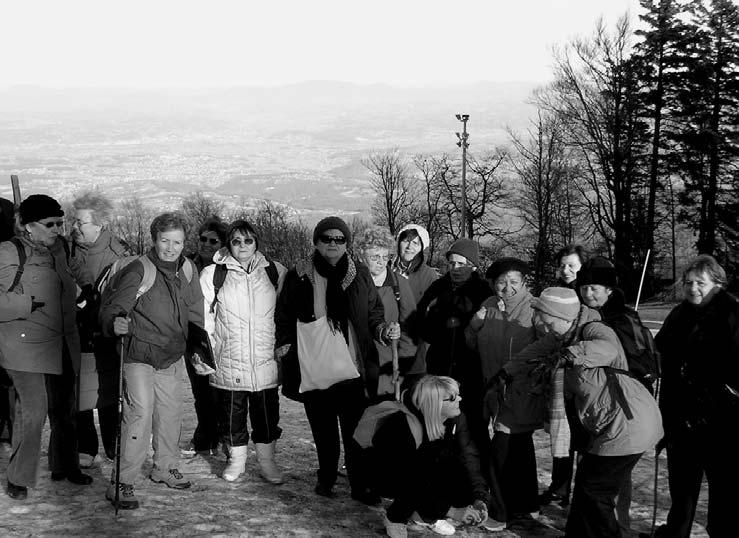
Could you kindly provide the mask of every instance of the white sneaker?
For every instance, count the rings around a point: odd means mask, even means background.
[[[79,467],[83,469],[90,469],[95,465],[98,460],[96,455],[92,455],[84,453],[79,453]]]
[[[424,522],[418,512],[413,512],[409,521],[412,527],[421,528],[430,530],[436,534],[448,536],[455,534],[456,528],[448,521],[443,519],[437,520],[432,524]]]

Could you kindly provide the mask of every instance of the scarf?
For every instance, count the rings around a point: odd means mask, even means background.
[[[346,253],[341,257],[335,266],[327,262],[319,252],[315,251],[313,255],[313,264],[318,274],[327,279],[326,302],[326,313],[329,324],[334,332],[340,330],[346,339],[348,337],[348,297],[342,284],[349,267],[349,259]]]

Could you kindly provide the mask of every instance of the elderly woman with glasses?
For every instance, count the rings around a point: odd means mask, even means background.
[[[425,373],[425,366],[422,357],[416,357],[417,347],[415,341],[415,333],[413,325],[416,305],[413,292],[407,279],[400,277],[390,269],[391,251],[395,246],[393,238],[386,229],[378,226],[370,226],[361,232],[355,240],[355,249],[361,261],[368,267],[384,308],[386,322],[392,329],[391,338],[396,335],[400,337],[393,345],[397,346],[397,354],[398,360],[397,371],[394,370],[392,347],[376,343],[379,360],[379,372],[368,375],[369,395],[376,395],[381,398],[393,395],[396,383],[402,383],[405,387],[414,379]]]
[[[285,267],[266,258],[259,249],[259,237],[254,228],[245,220],[235,220],[227,230],[227,246],[216,253],[213,259],[214,263],[203,270],[200,278],[205,303],[205,327],[213,343],[216,371],[210,375],[210,385],[214,391],[221,437],[228,448],[229,462],[222,476],[226,481],[235,481],[245,470],[249,432],[247,426],[247,416],[251,421],[253,441],[262,478],[273,484],[281,484],[284,478],[274,462],[275,443],[281,434],[279,423],[278,365],[274,355],[275,329],[274,314],[279,288],[287,271]]]
[[[0,245],[0,364],[7,370],[16,391],[16,410],[11,454],[8,465],[6,490],[10,498],[20,500],[27,498],[27,488],[36,486],[43,426],[48,412],[51,430],[48,454],[52,480],[66,480],[79,485],[91,484],[92,478],[80,471],[76,442],[75,406],[75,377],[80,365],[79,338],[75,321],[76,309],[76,286],[68,266],[68,247],[63,237],[64,213],[58,202],[49,196],[37,194],[30,196],[20,204],[18,215],[19,236]]]
[[[339,428],[344,445],[345,459],[352,498],[368,504],[376,504],[381,500],[368,490],[366,471],[360,460],[362,452],[351,436],[366,406],[367,372],[377,368],[377,352],[374,340],[386,345],[398,332],[385,323],[382,303],[368,268],[353,261],[346,251],[351,239],[351,231],[343,220],[336,216],[324,218],[315,226],[313,238],[315,250],[312,256],[299,262],[287,275],[276,308],[276,354],[282,364],[284,396],[303,402],[315,443],[319,462],[318,480],[314,491],[319,495],[333,498],[340,453]]]
[[[385,496],[394,499],[386,511],[385,525],[388,536],[395,538],[408,536],[406,526],[409,521],[426,527],[439,534],[454,534],[454,527],[446,519],[451,519],[463,524],[479,524],[487,521],[488,490],[481,472],[480,459],[475,443],[471,441],[464,414],[460,410],[461,398],[458,384],[454,379],[444,376],[427,375],[419,379],[403,396],[405,411],[399,410],[382,419],[366,444],[372,447],[368,452],[376,489]]]

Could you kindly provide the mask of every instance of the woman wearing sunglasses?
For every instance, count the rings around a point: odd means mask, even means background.
[[[368,267],[384,308],[386,323],[393,325],[394,332],[390,336],[398,336],[397,348],[398,354],[398,372],[394,372],[392,347],[376,342],[379,370],[375,372],[368,372],[367,381],[370,396],[381,398],[392,397],[395,391],[395,374],[399,375],[397,382],[406,386],[425,373],[425,365],[421,357],[416,357],[417,347],[413,333],[413,320],[415,316],[416,304],[414,294],[408,279],[399,276],[390,269],[391,258],[390,253],[395,247],[394,239],[384,227],[370,226],[361,232],[355,241],[355,247],[361,261]]]
[[[224,480],[235,481],[245,470],[249,435],[247,416],[251,423],[251,438],[254,443],[261,476],[270,483],[279,484],[284,480],[274,461],[275,444],[281,433],[279,422],[278,366],[274,354],[275,330],[274,313],[279,287],[287,271],[281,264],[268,260],[259,250],[259,238],[254,228],[245,220],[236,220],[227,228],[226,247],[218,251],[213,258],[214,263],[203,270],[201,277],[205,308],[205,327],[213,344],[216,366],[216,372],[210,375],[210,385],[214,391],[220,436],[228,448],[229,462],[223,474]],[[225,276],[218,290],[218,273],[224,271]],[[278,276],[276,283],[270,275],[273,270]]]
[[[199,272],[202,272],[203,268],[213,263],[213,257],[222,247],[226,245],[226,238],[228,225],[215,216],[213,216],[204,221],[198,230],[198,244],[197,252],[192,258]]]
[[[16,244],[8,240],[0,245],[0,364],[8,371],[16,392],[16,408],[11,457],[8,464],[6,490],[10,498],[21,500],[27,498],[27,488],[36,486],[43,426],[48,412],[51,430],[49,450],[49,463],[53,481],[66,479],[75,484],[88,485],[93,479],[80,471],[76,440],[74,383],[80,362],[79,337],[75,321],[76,309],[76,286],[68,266],[66,245],[63,238],[64,213],[58,202],[49,196],[37,194],[30,196],[20,204],[18,218],[19,230]],[[20,263],[19,248],[25,253],[25,263]]]
[[[360,448],[352,436],[366,405],[366,371],[377,367],[377,353],[373,339],[389,345],[392,330],[385,324],[382,304],[369,271],[364,265],[355,263],[347,254],[347,246],[351,240],[351,233],[346,223],[338,217],[326,217],[315,226],[313,238],[315,250],[311,257],[300,262],[288,272],[276,309],[276,355],[282,363],[283,393],[286,397],[303,402],[316,446],[319,463],[318,476],[315,493],[333,498],[340,453],[339,427],[344,444],[345,459],[352,498],[368,504],[376,504],[381,499],[368,491],[366,470],[360,461]]]

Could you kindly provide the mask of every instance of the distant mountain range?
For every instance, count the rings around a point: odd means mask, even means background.
[[[480,82],[472,85],[421,87],[400,87],[317,81],[285,86],[190,90],[72,89],[59,90],[24,86],[0,90],[0,176],[0,195],[10,196],[9,174],[19,174],[23,193],[46,192],[66,200],[76,191],[98,185],[117,200],[136,194],[157,207],[173,207],[185,194],[199,190],[235,205],[265,198],[285,203],[308,220],[325,213],[366,214],[373,195],[361,159],[371,151],[396,147],[407,153],[459,153],[454,132],[462,129],[454,114],[469,113],[470,152],[480,152],[506,142],[505,126],[524,129],[534,110],[526,101],[537,84]]]

